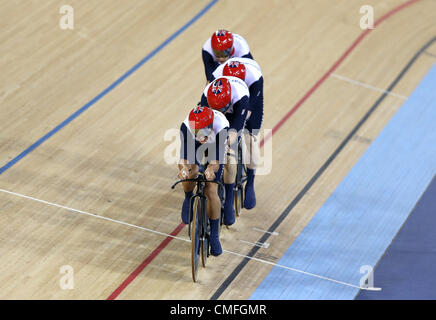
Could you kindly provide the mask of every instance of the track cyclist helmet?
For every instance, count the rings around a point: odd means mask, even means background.
[[[246,72],[246,68],[244,64],[240,62],[236,61],[229,61],[225,66],[223,70],[223,76],[230,76],[237,77],[244,81],[245,81]]]
[[[212,35],[211,42],[212,49],[214,53],[214,54],[217,58],[221,58],[230,57],[234,52],[233,43],[234,41],[232,33],[226,30],[218,30]]]
[[[211,134],[213,128],[214,114],[212,109],[208,107],[204,106],[197,106],[193,108],[189,114],[189,125],[197,140],[202,141]]]
[[[207,94],[207,99],[209,106],[213,109],[220,111],[224,114],[230,106],[231,102],[231,86],[229,80],[225,78],[218,78],[211,83],[208,89]]]

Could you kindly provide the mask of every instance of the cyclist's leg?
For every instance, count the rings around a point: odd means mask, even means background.
[[[247,181],[245,187],[244,208],[249,209],[254,208],[256,204],[256,200],[254,188],[254,181],[256,169],[258,163],[260,151],[259,142],[256,135],[251,133],[248,130],[245,135],[245,142],[247,150],[247,157],[246,161],[247,171]]]
[[[185,194],[185,198],[182,207],[181,217],[183,222],[186,224],[189,224],[190,220],[189,214],[190,204],[191,197],[193,196],[193,191],[195,187],[195,183],[193,182],[183,182],[183,187]],[[192,179],[196,177],[198,174],[199,168],[197,164],[189,164],[186,160],[182,159],[178,165],[179,169],[180,170],[181,170],[183,166],[187,166],[190,171],[189,170],[187,179]]]
[[[257,84],[257,88],[258,93],[251,98],[250,103],[252,106],[252,113],[246,124],[245,137],[245,141],[248,153],[247,172],[247,182],[245,188],[244,206],[246,209],[250,209],[254,208],[256,204],[256,200],[254,188],[254,183],[255,173],[260,153],[260,148],[257,136],[261,127],[263,118],[263,80],[261,77]]]
[[[221,209],[221,203],[218,194],[218,185],[215,183],[206,183],[205,192],[207,199],[207,212],[209,217],[211,228],[210,240],[211,250],[211,255],[217,256],[221,254],[222,250],[221,245],[219,239],[219,229]],[[221,164],[218,171],[215,174],[215,181],[220,181],[222,174],[224,165]]]
[[[206,183],[205,190],[205,194],[208,200],[207,205],[207,210],[209,218],[214,220],[220,218],[221,212],[221,202],[218,193],[218,184],[216,183]],[[215,164],[218,166],[218,170],[215,173],[215,177],[213,181],[218,182],[221,180],[223,174],[224,166],[223,164]]]
[[[227,149],[227,154],[226,163],[224,167],[224,185],[226,194],[224,208],[224,224],[228,226],[233,224],[235,221],[235,212],[233,203],[234,199],[233,192],[234,194],[234,190],[236,175],[236,166],[237,162],[236,153],[237,147],[232,146]]]

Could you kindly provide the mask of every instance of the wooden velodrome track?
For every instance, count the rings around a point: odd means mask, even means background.
[[[427,72],[436,59],[436,45],[431,45],[402,78],[374,112],[326,169],[304,190],[308,183],[382,93],[375,88],[386,90],[417,51],[436,35],[436,1],[351,0],[218,1],[113,88],[109,86],[163,43],[208,5],[209,1],[148,1],[142,0],[68,1],[75,13],[74,30],[61,30],[59,8],[66,2],[54,0],[39,1],[7,0],[0,3],[0,122],[0,238],[0,299],[247,299],[325,201]],[[209,259],[207,269],[200,269],[200,282],[193,284],[191,277],[187,228],[180,229],[180,209],[183,198],[181,189],[171,190],[170,185],[176,180],[177,166],[164,163],[164,150],[171,143],[163,139],[167,129],[177,129],[191,107],[199,100],[205,81],[200,51],[204,41],[218,28],[226,28],[245,37],[255,58],[262,67],[265,80],[265,113],[263,127],[270,130],[276,126],[272,139],[272,172],[256,178],[257,207],[250,212],[244,211],[233,226],[222,233],[223,255]],[[278,235],[268,237],[269,247],[259,249],[243,268],[235,271],[253,247],[263,234],[283,214],[294,200],[293,208],[275,228]],[[377,22],[375,30],[365,31],[359,27],[361,5],[373,5]],[[74,269],[74,290],[60,289],[60,268],[67,265]],[[70,116],[86,105],[81,113]]]

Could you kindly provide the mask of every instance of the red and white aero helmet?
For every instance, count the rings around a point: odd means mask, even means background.
[[[202,142],[203,141],[207,141],[207,137],[212,133],[213,127],[214,115],[213,110],[208,107],[204,106],[197,106],[190,112],[188,120],[189,121],[189,125],[191,129],[195,136],[196,140]]]
[[[233,43],[234,41],[232,33],[226,30],[219,29],[221,30],[218,30],[212,35],[211,40],[211,45],[215,56],[231,56],[234,52]]]
[[[209,106],[213,109],[218,110],[225,113],[230,106],[231,102],[231,86],[229,80],[225,78],[216,78],[210,85],[207,92],[207,99]]]
[[[190,128],[195,132],[202,129],[208,128],[212,128],[214,119],[214,114],[212,109],[208,107],[204,106],[197,106],[193,108],[189,114],[189,118],[188,119]]]
[[[244,64],[240,62],[236,61],[229,61],[225,66],[223,70],[223,76],[232,76],[237,77],[244,81],[245,81],[246,72],[246,68]]]

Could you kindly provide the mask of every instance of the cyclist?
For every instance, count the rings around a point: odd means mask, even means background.
[[[233,34],[226,30],[217,30],[204,44],[202,48],[202,57],[204,65],[207,82],[209,83],[213,80],[212,75],[213,71],[221,64],[225,62],[232,57],[244,57],[253,59],[247,41],[241,36],[237,34]]]
[[[208,107],[198,106],[191,110],[187,117],[181,125],[180,130],[181,145],[180,160],[178,165],[179,171],[178,175],[180,179],[195,179],[200,170],[199,166],[204,156],[208,162],[208,165],[204,172],[206,179],[210,181],[217,181],[221,179],[225,158],[225,151],[227,139],[229,123],[223,114]],[[212,255],[217,256],[221,254],[222,250],[219,238],[219,229],[221,208],[221,204],[216,183],[206,183],[205,189],[205,193],[207,200],[207,211],[209,218],[211,227],[210,242]],[[185,197],[182,208],[181,216],[184,223],[189,224],[189,216],[190,202],[195,186],[195,182],[183,182]],[[207,156],[203,155],[207,149]]]
[[[249,98],[250,96],[248,88],[244,81],[236,77],[224,76],[216,79],[205,88],[201,100],[201,105],[208,106],[223,113],[229,122],[227,160],[224,169],[224,183],[226,194],[224,209],[224,225],[232,225],[235,221],[235,211],[233,207],[233,190],[236,177],[236,155],[237,147],[240,135],[245,126],[246,117],[249,110]]]
[[[245,188],[244,207],[248,209],[254,208],[256,204],[256,200],[254,186],[255,169],[258,161],[260,152],[257,137],[262,124],[264,107],[263,102],[263,78],[261,68],[257,62],[248,58],[239,58],[231,58],[224,64],[222,64],[212,73],[213,79],[223,76],[232,76],[237,77],[244,81],[249,88],[250,98],[249,97],[250,112],[247,116],[245,136],[245,141],[248,149],[249,161],[247,165],[247,180]]]

